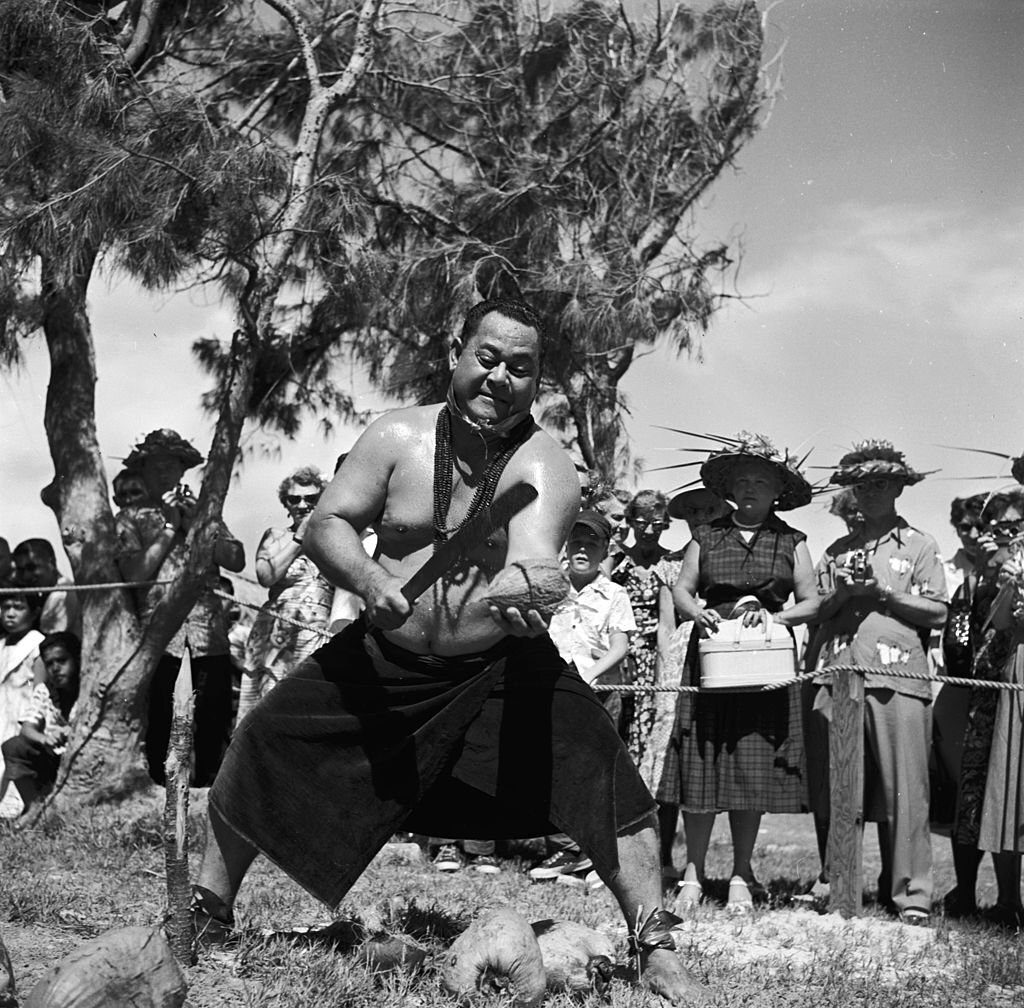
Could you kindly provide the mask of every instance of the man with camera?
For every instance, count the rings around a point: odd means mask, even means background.
[[[158,663],[151,686],[145,750],[151,778],[157,783],[164,782],[164,766],[171,723],[173,690],[186,639],[191,649],[196,694],[194,786],[206,786],[212,783],[229,740],[232,712],[232,666],[225,608],[216,593],[219,588],[219,567],[238,573],[244,566],[244,548],[221,523],[201,594]],[[136,582],[171,581],[187,561],[186,538],[197,503],[188,485],[182,482],[185,471],[204,462],[203,456],[174,430],[162,429],[148,433],[125,460],[125,469],[139,472],[146,486],[147,498],[121,509],[115,518],[119,541],[118,565],[126,580]],[[145,624],[166,592],[166,585],[152,584],[138,588],[136,595],[139,620]]]
[[[808,773],[810,796],[824,862],[830,809],[828,761],[828,737],[832,714],[830,666],[852,664],[878,670],[864,674],[864,821],[877,821],[882,867],[878,882],[879,903],[908,923],[927,923],[932,904],[928,761],[931,732],[932,684],[923,677],[929,674],[926,650],[930,631],[943,625],[947,614],[945,576],[936,540],[910,525],[896,512],[896,501],[906,487],[925,478],[907,465],[903,454],[886,441],[866,441],[842,457],[830,482],[840,486],[852,486],[863,523],[828,547],[817,568],[821,626],[817,662],[819,686],[808,724]]]

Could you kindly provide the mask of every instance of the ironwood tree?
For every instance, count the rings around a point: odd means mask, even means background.
[[[194,519],[186,543],[190,559],[149,622],[140,626],[127,590],[84,594],[83,699],[58,784],[66,801],[115,799],[147,783],[140,751],[149,681],[157,659],[197,598],[262,364],[277,352],[293,262],[314,229],[351,226],[353,216],[321,215],[320,189],[332,185],[316,169],[321,139],[330,114],[348,99],[372,60],[381,0],[351,5],[335,27],[346,34],[347,57],[330,81],[323,79],[303,14],[288,0],[269,0],[268,6],[290,30],[304,83],[293,136],[265,136],[215,91],[217,63],[234,35],[252,33],[250,9],[165,1],[103,5],[0,1],[0,168],[4,194],[0,210],[0,344],[5,362],[16,362],[20,338],[41,330],[51,358],[44,422],[56,476],[42,496],[55,513],[75,580],[81,585],[118,581],[114,525],[95,421],[96,356],[85,296],[96,269],[124,270],[148,287],[214,280],[236,313],[230,360],[209,400],[216,417]]]
[[[637,353],[663,339],[682,352],[697,346],[723,293],[723,278],[734,257],[724,243],[696,246],[692,219],[700,198],[754,133],[773,89],[762,66],[762,16],[753,2],[717,2],[699,14],[681,5],[648,18],[628,16],[623,4],[581,0],[557,11],[511,0],[484,3],[438,5],[389,48],[367,80],[364,100],[346,110],[345,141],[376,138],[374,145],[360,145],[358,171],[375,214],[375,232],[358,254],[374,284],[361,337],[351,347],[378,387],[409,401],[438,401],[447,385],[447,342],[469,303],[491,296],[521,296],[542,309],[551,326],[546,365],[546,422],[562,429],[588,466],[613,482],[630,463],[621,382]],[[332,301],[321,302],[315,327],[342,326],[352,317],[349,250],[338,248],[337,321],[331,318]]]

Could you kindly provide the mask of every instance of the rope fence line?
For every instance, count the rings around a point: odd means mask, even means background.
[[[59,584],[51,586],[38,586],[0,587],[0,597],[13,595],[36,594],[48,594],[62,592],[77,593],[101,590],[111,590],[125,588],[134,588],[158,585],[167,585],[173,583],[171,579],[149,581],[131,582],[122,581],[91,584]]]
[[[795,675],[784,680],[742,690],[742,692],[768,692],[786,688],[806,682],[827,673],[849,671],[865,674],[878,674],[892,677],[913,679],[947,685],[999,690],[1011,692],[1024,692],[1024,684],[946,676],[934,676],[929,674],[857,665],[836,665],[828,668]],[[590,687],[596,692],[614,692],[634,694],[655,694],[659,693],[682,694],[717,694],[725,691],[691,686],[670,686],[619,684],[595,684]],[[305,631],[314,633],[325,641],[334,636],[323,630],[278,614],[273,614],[274,619]],[[215,590],[213,594],[242,606],[258,611],[263,607],[238,599],[234,596]]]
[[[948,676],[938,676],[895,669],[856,665],[838,665],[797,675],[784,680],[742,690],[742,692],[768,692],[786,688],[806,682],[820,675],[844,671],[918,680],[945,685],[1010,692],[1024,692],[1024,684]],[[85,585],[64,585],[41,588],[0,588],[0,597],[28,592],[49,593],[63,591],[76,592],[141,587],[172,584],[171,579],[140,582],[114,582]],[[619,684],[596,684],[591,687],[596,693],[613,692],[633,694],[673,693],[678,694],[718,694],[726,691],[690,686],[670,686]],[[275,620],[307,632],[311,632],[324,641],[330,640],[333,635],[325,630],[290,618],[281,614],[272,614]],[[233,595],[214,589],[213,595],[259,613],[263,606],[242,600]]]

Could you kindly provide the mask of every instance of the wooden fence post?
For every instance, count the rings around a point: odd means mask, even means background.
[[[176,958],[184,965],[192,965],[195,961],[190,913],[191,891],[188,860],[188,817],[192,743],[193,711],[193,684],[190,647],[186,643],[174,689],[172,721],[165,771],[164,844],[168,902],[167,933],[170,946]]]
[[[830,778],[830,824],[827,859],[830,866],[830,891],[829,908],[845,917],[859,916],[862,906],[863,781],[863,730],[864,682],[861,673],[845,669],[832,671],[833,710],[829,736]]]

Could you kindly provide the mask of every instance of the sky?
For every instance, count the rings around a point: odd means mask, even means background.
[[[1005,479],[966,478],[999,473],[1001,460],[938,447],[960,445],[1017,454],[1024,450],[1021,403],[1024,314],[1024,58],[1024,4],[1018,0],[860,0],[780,0],[768,9],[767,51],[781,85],[764,127],[740,153],[736,168],[717,182],[693,220],[699,236],[709,245],[727,238],[740,255],[729,302],[714,317],[697,359],[659,347],[635,363],[624,381],[633,449],[649,469],[635,486],[669,491],[690,479],[694,469],[662,470],[689,457],[678,450],[703,443],[660,428],[730,435],[741,429],[763,432],[793,451],[813,450],[808,464],[829,466],[857,439],[882,436],[895,442],[916,469],[941,471],[903,493],[899,509],[912,523],[934,534],[947,555],[957,546],[948,519],[950,498],[1004,485]],[[193,293],[154,297],[101,277],[89,291],[97,346],[99,436],[111,477],[132,444],[154,427],[173,426],[205,451],[212,428],[197,406],[206,382],[182,348],[201,335],[228,338],[231,314]],[[38,502],[38,491],[53,476],[41,420],[48,373],[42,338],[28,344],[24,369],[0,377],[1,534],[13,544],[32,535],[59,539],[53,515]],[[276,500],[276,484],[288,471],[307,462],[331,471],[336,454],[350,447],[358,432],[343,426],[326,442],[311,424],[293,444],[254,431],[246,434],[247,456],[225,505],[225,520],[247,547],[249,573],[261,531],[286,517]],[[815,558],[843,530],[823,500],[784,516],[807,534]],[[358,408],[382,406],[356,373],[351,375]],[[666,533],[667,545],[681,545],[688,537],[682,525]]]

